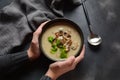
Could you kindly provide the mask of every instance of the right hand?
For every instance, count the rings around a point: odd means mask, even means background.
[[[64,61],[60,61],[53,63],[50,65],[48,70],[46,74],[44,74],[52,78],[52,80],[55,80],[62,75],[67,72],[74,69],[79,62],[84,58],[85,48],[85,47],[84,45],[82,51],[79,56],[75,58],[76,57],[72,56],[66,60]]]

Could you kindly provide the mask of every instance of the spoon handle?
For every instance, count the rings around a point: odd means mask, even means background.
[[[85,15],[88,26],[88,28],[91,34],[93,34],[92,30],[91,29],[91,25],[88,13],[85,3],[85,1],[81,0],[83,6],[83,10]]]

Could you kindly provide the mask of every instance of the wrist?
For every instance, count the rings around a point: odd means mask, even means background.
[[[49,76],[43,75],[45,76],[42,76],[40,80],[52,80]]]
[[[32,61],[36,59],[37,57],[34,55],[33,54],[31,50],[30,49],[26,52],[28,53],[28,58]]]
[[[28,57],[31,61],[32,60],[32,56],[30,50],[27,51]]]
[[[46,73],[45,75],[50,77],[52,80],[56,80],[59,76],[56,76],[58,75],[53,72],[53,71],[49,69]]]

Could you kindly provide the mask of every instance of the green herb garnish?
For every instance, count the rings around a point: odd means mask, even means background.
[[[48,36],[48,40],[51,44],[54,40],[54,39],[51,35],[49,38]]]
[[[67,53],[61,53],[60,56],[60,58],[64,59],[62,58],[67,58]]]
[[[58,50],[59,48],[60,54],[60,58],[67,58],[67,54],[66,49],[63,45],[63,43],[62,45],[59,39],[54,40],[56,39],[51,36],[50,37],[49,35],[48,40],[51,44],[51,48],[50,52],[51,54],[55,54]]]
[[[60,58],[67,58],[67,53],[65,48],[63,47],[61,47],[60,50],[61,54],[60,52]]]
[[[50,53],[54,54],[55,53],[56,53],[58,49],[56,45],[52,45],[52,47]]]

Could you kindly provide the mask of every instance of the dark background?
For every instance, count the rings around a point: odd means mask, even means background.
[[[84,34],[86,48],[86,52],[84,60],[80,63],[78,65],[75,70],[71,71],[64,75],[59,78],[58,80],[120,80],[120,4],[120,0],[87,0],[86,3],[87,8],[90,18],[90,20],[93,26],[92,25],[92,30],[96,33],[98,34],[102,37],[103,41],[101,45],[97,47],[91,47],[87,42],[87,37],[89,34],[89,33],[86,21],[83,10],[82,6],[80,6],[74,9],[66,10],[64,11],[65,15],[65,17],[75,22],[79,25],[82,30]],[[34,63],[32,63],[34,64],[23,68],[22,70],[18,70],[18,72],[16,73],[12,73],[11,76],[7,77],[6,80],[39,80],[42,75],[44,75],[44,74],[47,69],[48,65],[47,66],[44,62],[38,61]],[[1,9],[5,6],[9,5],[13,0],[0,0],[0,9]],[[48,61],[47,59],[46,61]],[[2,80],[1,78],[0,80]]]

